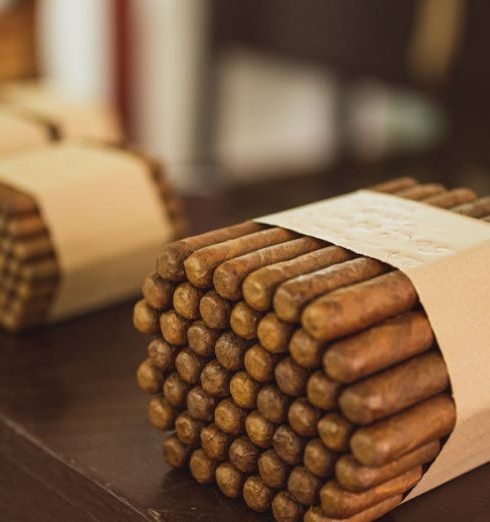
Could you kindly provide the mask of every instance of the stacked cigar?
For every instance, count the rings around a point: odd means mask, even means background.
[[[133,318],[136,329],[152,337],[148,347],[148,357],[137,370],[138,386],[152,395],[148,408],[149,421],[160,430],[176,430],[163,441],[164,459],[175,468],[188,465],[193,476],[199,483],[215,483],[227,497],[241,497],[256,512],[271,509],[277,520],[320,522],[339,520],[361,522],[374,520],[394,508],[421,477],[426,466],[437,456],[444,439],[453,429],[456,417],[447,372],[426,316],[420,306],[414,288],[405,275],[376,260],[360,256],[340,247],[283,229],[247,222],[182,240],[163,247],[155,272],[145,277],[142,300],[136,304]],[[447,190],[440,184],[419,184],[411,178],[400,178],[372,188],[476,218],[490,218],[490,197],[479,199],[470,189]]]

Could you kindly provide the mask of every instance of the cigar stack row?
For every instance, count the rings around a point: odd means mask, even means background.
[[[173,467],[187,467],[199,483],[215,483],[225,496],[243,499],[251,509],[261,512],[271,510],[276,520],[317,522],[336,521],[369,522],[392,510],[418,482],[427,466],[437,455],[445,438],[454,428],[455,414],[447,371],[429,323],[410,281],[404,274],[380,262],[328,243],[279,228],[246,222],[172,243],[162,249],[155,271],[144,278],[143,299],[136,304],[133,318],[136,329],[149,336],[148,355],[137,371],[138,386],[152,395],[147,409],[151,424],[163,431],[173,430],[163,441],[164,459]],[[449,190],[439,184],[418,184],[413,178],[399,178],[372,188],[481,219],[490,219],[490,197],[478,199],[474,191],[464,188]]]

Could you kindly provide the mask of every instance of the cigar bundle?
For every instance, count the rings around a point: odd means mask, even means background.
[[[421,478],[428,465],[436,458],[447,435],[454,429],[456,415],[446,365],[439,350],[430,324],[409,277],[385,264],[323,241],[276,227],[246,222],[165,245],[157,260],[156,269],[144,279],[142,300],[135,305],[133,320],[136,329],[150,337],[146,359],[136,372],[139,387],[152,395],[147,409],[151,424],[163,431],[174,430],[163,441],[164,458],[172,467],[188,467],[199,483],[215,483],[226,497],[241,497],[255,512],[271,510],[277,521],[336,521],[369,522],[394,509]],[[419,184],[413,178],[398,178],[371,189],[446,209],[474,218],[490,220],[490,198],[478,198],[472,190],[464,188],[449,190],[439,184]]]

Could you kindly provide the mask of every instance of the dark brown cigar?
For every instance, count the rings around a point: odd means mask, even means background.
[[[37,214],[38,210],[37,205],[33,197],[2,184],[0,187],[0,199],[3,212],[8,216],[12,216],[30,214]]]
[[[221,365],[228,370],[236,372],[243,368],[244,355],[249,343],[232,332],[224,332],[218,339],[215,344],[215,354],[216,358]]]
[[[173,372],[166,378],[163,384],[163,390],[164,396],[171,405],[177,408],[181,408],[185,407],[188,393],[191,387],[191,385],[185,382],[180,376],[177,372]]]
[[[145,277],[142,287],[142,293],[147,303],[151,306],[156,309],[166,310],[170,308],[172,304],[172,298],[174,290],[174,284],[160,277],[156,272],[152,272]]]
[[[208,457],[218,462],[224,461],[227,457],[229,446],[232,440],[230,435],[223,432],[214,424],[210,424],[202,429],[200,435],[201,447]]]
[[[442,437],[451,432],[455,424],[456,414],[454,403],[448,395],[440,394],[376,424],[358,429],[351,438],[350,446],[354,457],[362,464],[366,466],[381,466],[411,451],[417,447]]]
[[[327,478],[333,475],[336,459],[337,461],[337,454],[328,449],[319,438],[310,440],[306,445],[304,451],[303,462],[304,466],[313,474],[321,478]]]
[[[436,457],[440,450],[440,442],[437,439],[416,449],[391,462],[379,467],[370,467],[359,464],[352,455],[344,455],[340,457],[336,464],[335,471],[336,478],[339,484],[344,488],[350,491],[357,492],[368,489],[387,481],[415,467],[431,461]]]
[[[296,465],[301,462],[305,443],[305,439],[299,436],[287,425],[281,425],[276,430],[273,437],[273,447],[278,456],[285,462],[290,465]]]
[[[11,248],[12,255],[16,258],[25,262],[37,258],[49,255],[53,255],[53,248],[51,240],[49,236],[46,235],[33,238],[20,240],[12,241]]]
[[[174,367],[175,358],[178,350],[159,337],[158,339],[154,339],[149,343],[147,351],[148,356],[152,361],[155,366],[165,372],[170,372]]]
[[[273,499],[271,506],[273,515],[275,519],[281,522],[301,522],[303,514],[303,509],[301,505],[297,503],[291,494],[285,491],[279,491]]]
[[[260,452],[259,448],[252,443],[247,437],[241,437],[234,440],[229,447],[228,453],[229,461],[240,471],[244,473],[253,473],[257,468],[257,463]]]
[[[178,439],[184,444],[190,447],[198,447],[200,443],[200,435],[204,425],[204,423],[195,419],[187,412],[184,412],[177,416],[175,423],[175,429]]]
[[[214,352],[215,344],[220,334],[219,330],[210,329],[203,321],[199,320],[191,324],[187,332],[188,342],[189,347],[197,354],[204,357],[210,357],[214,356]]]
[[[257,409],[266,419],[273,423],[278,424],[283,423],[287,418],[287,412],[289,407],[290,399],[285,395],[274,385],[268,385],[261,388],[257,395]]]
[[[194,286],[201,288],[208,288],[212,287],[213,281],[213,274],[217,266],[226,261],[274,244],[282,243],[296,238],[298,234],[279,228],[268,228],[242,237],[211,245],[202,248],[190,255],[184,262],[184,266],[187,278]]]
[[[272,444],[272,439],[275,429],[275,425],[269,421],[257,411],[253,411],[246,416],[245,423],[245,429],[248,436],[253,443],[261,448],[269,448]]]
[[[320,438],[327,448],[339,452],[344,452],[348,451],[350,437],[354,428],[349,421],[340,414],[333,412],[326,415],[319,421],[317,426]]]
[[[287,486],[289,491],[298,502],[306,506],[308,506],[314,503],[318,502],[318,495],[322,484],[321,480],[310,472],[305,467],[299,466],[293,469],[289,477]]]
[[[467,188],[457,188],[446,192],[429,197],[424,199],[424,203],[433,206],[448,209],[458,205],[464,204],[475,200],[477,197],[476,193],[472,190]]]
[[[302,328],[298,328],[292,335],[289,345],[289,350],[292,357],[296,363],[304,368],[309,368],[314,369],[321,366],[322,358],[326,346],[312,337]]]
[[[190,390],[187,397],[187,409],[190,415],[194,418],[205,422],[209,422],[213,419],[213,415],[215,407],[215,399],[204,391],[199,385]]]
[[[445,363],[440,354],[433,352],[419,355],[405,362],[358,383],[351,385],[344,390],[339,398],[339,405],[344,415],[351,421],[357,424],[366,425],[398,412],[410,406],[441,392],[449,386],[449,379]]]
[[[260,477],[256,476],[252,476],[245,480],[243,488],[243,498],[248,507],[253,510],[259,512],[263,512],[269,509],[272,499],[273,493],[271,489],[267,487]]]
[[[276,382],[281,391],[287,395],[294,397],[305,395],[307,379],[308,380],[309,372],[295,363],[291,357],[286,357],[277,364],[275,368],[275,376]]]
[[[208,362],[202,371],[200,378],[201,382],[201,385],[206,392],[215,397],[225,397],[230,395],[229,384],[231,375],[226,369],[221,366],[217,360],[213,360]]]
[[[133,312],[133,326],[140,332],[147,335],[153,335],[159,333],[159,313],[145,302],[145,300],[141,300],[136,303]]]
[[[161,370],[155,367],[151,359],[146,359],[138,368],[136,374],[137,383],[140,389],[150,394],[161,393],[164,378]]]
[[[246,351],[244,359],[244,366],[249,375],[256,381],[262,383],[270,382],[274,377],[274,369],[278,360],[277,356],[272,354],[267,351],[259,344],[255,344]]]
[[[311,405],[306,399],[301,398],[294,401],[289,408],[288,415],[288,422],[292,429],[300,436],[309,437],[317,435],[317,424],[321,416],[320,410]]]
[[[433,345],[434,337],[430,324],[423,312],[409,312],[387,320],[358,334],[354,335],[333,343],[325,353],[323,361],[324,370],[334,380],[346,383],[354,382],[360,379],[427,350]]]
[[[223,399],[217,406],[214,412],[214,422],[221,430],[232,435],[238,435],[244,431],[244,423],[246,415],[246,411],[239,407],[231,399]]]
[[[13,283],[11,290],[12,293],[20,299],[24,301],[31,300],[46,298],[52,296],[56,290],[56,283],[50,281],[40,282],[37,284],[33,285],[28,282],[21,281],[17,281],[17,284]]]
[[[187,331],[191,324],[191,322],[182,317],[173,310],[169,310],[169,311],[162,313],[160,317],[160,328],[164,339],[168,342],[175,345],[180,346],[187,344]]]
[[[190,384],[197,384],[200,378],[201,372],[205,364],[205,359],[199,356],[189,348],[184,348],[176,355],[175,364],[176,370],[184,381]]]
[[[202,449],[196,449],[191,455],[189,465],[191,473],[194,478],[198,483],[207,484],[214,482],[214,480],[217,463],[211,459],[207,457]]]
[[[150,423],[157,428],[164,431],[171,429],[173,427],[176,414],[176,411],[164,397],[153,397],[148,404],[148,415]]]
[[[229,326],[231,310],[232,305],[228,300],[224,299],[214,290],[210,290],[202,298],[199,305],[200,314],[203,320],[210,328],[222,330]]]
[[[246,222],[236,225],[227,227],[177,241],[164,246],[158,258],[157,264],[159,273],[162,277],[172,281],[181,281],[185,279],[184,262],[187,257],[197,250],[205,247],[211,245],[249,234],[256,232],[264,228],[263,226],[252,222]]]
[[[340,388],[340,384],[328,378],[322,370],[319,370],[315,372],[308,378],[306,390],[308,400],[313,405],[323,410],[328,411],[336,408],[337,400]]]
[[[164,460],[171,466],[175,468],[181,468],[185,466],[189,458],[191,452],[191,448],[185,445],[174,435],[170,435],[164,440],[162,445],[163,449]]]
[[[482,218],[490,214],[490,196],[480,198],[473,202],[460,205],[452,209],[452,211],[457,213],[471,217],[478,218]]]
[[[187,282],[183,282],[176,287],[174,292],[172,301],[174,309],[183,317],[189,320],[195,320],[200,317],[199,306],[200,301],[204,294],[204,291],[193,286]]]
[[[257,338],[257,327],[259,322],[263,315],[263,314],[254,310],[244,302],[239,302],[232,309],[230,317],[230,327],[237,335],[247,340],[252,340]]]
[[[236,498],[241,496],[244,480],[244,475],[228,461],[219,465],[216,470],[216,482],[219,488],[224,495],[230,498]]]
[[[14,268],[10,267],[12,271],[18,274],[20,278],[26,281],[32,281],[40,279],[58,279],[60,270],[57,262],[54,257],[48,257],[50,258],[41,259],[28,264],[19,264],[16,260],[12,260],[14,264]]]
[[[286,485],[289,473],[289,469],[286,463],[280,459],[276,452],[272,449],[270,449],[261,454],[258,460],[258,469],[260,476],[266,485],[274,489],[284,488]]]
[[[265,349],[272,353],[282,353],[287,352],[290,340],[293,333],[294,327],[292,324],[280,320],[275,313],[272,312],[265,315],[258,324],[257,331],[257,336],[260,342]]]
[[[256,406],[257,395],[260,389],[260,384],[253,380],[247,372],[238,372],[231,378],[229,387],[232,398],[235,403],[242,408],[249,409],[254,409]]]

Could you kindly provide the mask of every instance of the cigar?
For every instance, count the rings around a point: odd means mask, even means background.
[[[293,361],[291,357],[286,357],[277,364],[274,371],[276,382],[280,390],[288,396],[297,397],[305,395],[307,379],[309,375],[309,371],[299,366]]]
[[[257,446],[264,449],[270,447],[272,444],[272,438],[275,431],[275,425],[264,417],[257,411],[253,411],[246,416],[245,423],[245,430],[250,440]]]
[[[190,457],[189,467],[192,475],[197,482],[201,484],[209,484],[215,481],[214,480],[217,463],[211,459],[207,457],[202,449],[195,449]]]
[[[180,314],[183,317],[189,320],[197,320],[200,316],[199,305],[200,301],[204,294],[204,291],[193,286],[187,282],[182,282],[175,289],[172,300],[173,306],[176,312]]]
[[[294,239],[299,235],[284,229],[273,227],[220,243],[209,245],[198,250],[189,256],[184,262],[185,273],[190,283],[199,288],[210,288],[213,284],[213,274],[218,265],[226,261],[263,248]]]
[[[323,241],[306,236],[298,239],[295,239],[256,250],[229,260],[219,265],[214,272],[213,279],[213,285],[218,294],[224,298],[232,301],[236,301],[242,298],[242,284],[245,278],[251,273],[259,268],[283,261],[291,259],[303,254],[316,250],[324,245]]]
[[[201,373],[206,363],[205,359],[195,353],[189,348],[183,348],[177,355],[175,359],[175,366],[178,373],[185,382],[191,384],[197,384],[199,381]]]
[[[179,346],[187,344],[187,331],[192,323],[178,314],[172,309],[161,314],[160,319],[160,326],[161,332],[165,340],[170,343]]]
[[[355,493],[347,491],[340,487],[335,481],[331,481],[324,485],[320,492],[321,507],[324,513],[332,517],[343,518],[355,515],[383,501],[396,495],[403,494],[417,483],[422,476],[422,467],[418,466],[384,483],[362,492]]]
[[[296,501],[292,495],[286,491],[280,491],[273,498],[271,506],[273,515],[275,519],[281,522],[299,522],[303,520],[303,507],[298,503]]]
[[[473,190],[466,188],[457,188],[445,192],[441,194],[437,194],[433,196],[429,197],[424,200],[424,203],[433,206],[447,209],[476,200],[477,196]]]
[[[297,501],[301,504],[308,506],[314,503],[318,502],[318,497],[320,489],[322,486],[321,480],[306,469],[305,467],[297,466],[292,470],[288,480],[287,486],[288,490]]]
[[[256,381],[262,383],[270,382],[274,377],[274,369],[278,360],[277,356],[268,352],[259,344],[255,344],[246,351],[244,358],[244,366],[249,375]]]
[[[209,394],[215,397],[225,397],[230,395],[229,383],[231,375],[225,368],[223,368],[217,360],[212,360],[206,364],[202,371],[200,378],[202,388]]]
[[[412,451],[391,462],[379,467],[370,467],[359,464],[352,455],[344,455],[340,457],[336,464],[335,471],[335,476],[340,486],[350,491],[356,492],[363,491],[383,483],[417,466],[430,462],[436,457],[440,450],[441,445],[439,440],[435,440]]]
[[[145,300],[141,300],[136,303],[133,312],[133,326],[140,332],[147,335],[152,335],[159,332],[159,316],[158,312],[147,304]]]
[[[490,214],[490,196],[486,196],[469,203],[459,205],[452,209],[452,211],[457,213],[471,217],[478,218],[483,218]]]
[[[237,469],[243,473],[253,473],[257,468],[257,463],[260,452],[259,448],[251,442],[249,438],[245,436],[243,436],[233,440],[228,451],[228,456],[229,460]]]
[[[328,376],[337,381],[345,383],[354,382],[427,350],[433,346],[434,336],[429,321],[423,312],[409,312],[387,320],[358,334],[354,335],[333,343],[325,353],[323,361],[324,369]]]
[[[335,412],[333,412],[324,416],[318,423],[317,427],[320,438],[327,448],[339,452],[346,452],[349,448],[349,441],[354,428],[351,423],[340,414]]]
[[[249,305],[244,302],[239,302],[232,309],[230,317],[230,327],[237,335],[247,340],[252,340],[257,338],[257,327],[259,322],[263,315],[263,314],[252,309]]]
[[[200,435],[204,425],[201,421],[194,419],[188,412],[184,412],[177,416],[175,423],[175,431],[179,441],[189,447],[198,447],[200,443]]]
[[[391,417],[367,427],[359,428],[351,438],[350,445],[353,456],[362,464],[366,466],[381,466],[411,451],[417,447],[442,437],[450,433],[454,427],[456,416],[455,406],[451,398],[445,394],[440,394]]]
[[[26,281],[34,281],[40,279],[48,279],[57,280],[60,274],[60,270],[57,262],[54,257],[48,257],[31,262],[27,264],[21,264],[16,260],[11,260],[14,265],[11,270],[16,272],[19,278]]]
[[[399,197],[416,201],[424,200],[430,197],[441,193],[446,191],[445,187],[441,184],[435,183],[428,184],[421,184],[410,187],[396,192],[396,195]]]
[[[264,512],[268,510],[272,501],[273,491],[264,483],[260,477],[256,476],[252,476],[247,478],[243,486],[243,498],[248,507],[257,512]]]
[[[145,277],[142,287],[142,293],[147,303],[155,309],[166,310],[170,308],[172,304],[172,298],[175,286],[174,284],[162,278],[155,272],[152,272]]]
[[[37,205],[34,199],[30,196],[6,185],[2,184],[0,187],[0,201],[3,211],[6,216],[14,216],[26,214],[34,214],[38,213]]]
[[[260,389],[260,384],[253,379],[251,377],[247,372],[242,371],[234,374],[230,381],[230,393],[234,401],[240,408],[249,409],[253,409],[256,407],[257,395]]]
[[[155,427],[163,431],[167,431],[173,427],[176,415],[176,411],[164,397],[153,397],[148,404],[148,415],[150,423]]]
[[[169,465],[175,468],[181,468],[185,466],[190,456],[191,448],[182,443],[175,435],[170,435],[164,440],[162,445],[163,449],[163,453],[164,459]]]
[[[219,330],[210,329],[203,321],[199,320],[191,324],[187,332],[188,344],[191,349],[197,354],[204,357],[209,357],[214,356],[214,352],[215,344],[220,334]]]
[[[202,429],[200,435],[201,447],[207,456],[212,459],[219,462],[223,461],[227,458],[229,445],[231,445],[232,439],[230,435],[222,431],[214,424],[210,424]]]
[[[258,324],[257,331],[257,337],[264,348],[271,353],[282,353],[287,352],[290,340],[294,329],[293,325],[279,319],[275,313],[270,312],[263,317]]]
[[[415,178],[408,176],[404,176],[402,177],[394,178],[384,182],[369,187],[369,189],[377,192],[390,193],[396,193],[413,186],[417,184],[417,180]]]
[[[177,349],[160,338],[152,340],[149,344],[147,349],[147,353],[153,364],[155,366],[164,372],[171,372],[174,368],[175,358],[177,353]]]
[[[320,410],[311,405],[305,398],[299,398],[294,401],[289,408],[288,413],[288,422],[292,429],[299,435],[305,437],[310,437],[318,435],[317,428],[317,424],[321,417],[321,413]]]
[[[327,341],[356,332],[410,309],[417,303],[418,299],[415,289],[407,276],[398,270],[364,282],[334,291],[316,300],[305,308],[302,315],[302,325],[314,338],[323,341]]]
[[[11,247],[12,255],[16,258],[25,262],[26,261],[48,255],[52,255],[53,251],[52,243],[50,237],[47,235],[37,237],[12,241]]]
[[[325,350],[325,345],[312,337],[302,328],[298,328],[292,335],[289,345],[289,351],[295,363],[304,368],[311,369],[320,368],[322,361],[322,357]]]
[[[444,360],[439,353],[432,352],[419,355],[401,364],[346,388],[339,397],[340,408],[347,419],[357,424],[366,425],[398,412],[410,406],[441,392],[449,386],[449,378]]]
[[[218,428],[227,433],[235,436],[241,434],[244,429],[244,423],[246,415],[246,411],[239,407],[231,399],[223,399],[216,407],[214,414],[214,421]]]
[[[11,292],[20,300],[32,300],[46,298],[53,296],[57,289],[57,285],[55,282],[47,281],[40,282],[34,285],[28,282],[25,282],[21,280],[16,282],[14,280]]]
[[[273,489],[280,489],[286,486],[289,473],[289,467],[277,454],[273,449],[269,449],[261,454],[257,462],[259,475],[267,486]]]
[[[223,330],[229,326],[231,310],[232,305],[229,301],[223,298],[214,290],[209,290],[201,299],[199,305],[199,309],[202,320],[211,328],[219,330]]]
[[[303,458],[303,465],[314,475],[320,478],[327,478],[333,475],[337,458],[337,454],[333,452],[325,446],[319,438],[316,438],[309,441],[305,446]]]
[[[287,414],[289,406],[290,400],[287,396],[282,393],[277,386],[271,384],[262,387],[257,394],[257,409],[266,419],[275,424],[282,424],[287,418]]]
[[[325,411],[336,409],[337,405],[337,400],[340,389],[340,384],[330,379],[321,369],[312,374],[308,379],[306,389],[306,393],[308,400],[312,405]]]
[[[160,276],[171,281],[179,282],[185,279],[184,262],[186,258],[199,249],[225,241],[256,232],[265,228],[261,225],[250,221],[239,224],[212,231],[174,242],[164,246],[157,260],[157,269]]]
[[[232,332],[229,331],[222,334],[215,343],[215,355],[218,362],[225,368],[230,371],[236,372],[243,368],[244,354],[249,344],[243,339]]]
[[[151,394],[161,393],[162,389],[163,381],[164,380],[162,371],[154,365],[151,359],[146,359],[138,368],[136,374],[137,383],[140,389]]]
[[[210,422],[213,418],[215,406],[215,399],[204,391],[200,386],[196,386],[190,390],[187,397],[187,409],[189,413],[193,418],[206,422]]]
[[[311,273],[294,278],[280,285],[275,294],[273,300],[274,310],[280,319],[290,322],[299,322],[303,307],[316,298],[326,293],[370,279],[388,271],[389,267],[381,262],[368,258],[357,258],[339,263]]]
[[[301,462],[305,443],[305,439],[299,436],[287,425],[281,425],[276,430],[273,437],[273,447],[278,456],[286,463],[290,465],[296,465]]]
[[[244,475],[234,466],[230,462],[226,462],[219,465],[216,470],[216,482],[219,488],[224,495],[230,498],[236,498],[241,496],[244,480]]]
[[[163,384],[163,394],[167,401],[173,406],[177,408],[181,408],[185,407],[188,393],[191,387],[191,385],[184,381],[177,372],[172,372],[165,380]]]

